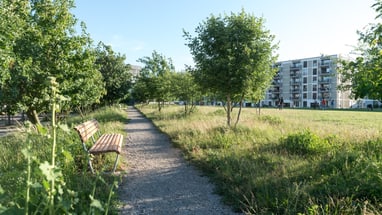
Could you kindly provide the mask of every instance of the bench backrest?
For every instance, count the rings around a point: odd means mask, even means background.
[[[83,144],[84,143],[88,140],[88,139],[93,138],[93,142],[94,140],[93,135],[99,131],[99,125],[97,121],[98,120],[92,119],[76,126],[74,128],[78,133]]]

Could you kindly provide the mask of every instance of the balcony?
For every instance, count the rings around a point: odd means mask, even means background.
[[[325,76],[333,74],[332,73],[332,72],[331,68],[321,68],[320,73],[320,75],[325,75]]]
[[[329,59],[322,59],[320,65],[321,68],[326,68],[331,66],[332,61]]]
[[[293,72],[291,70],[290,77],[299,77],[301,73],[299,72],[295,72],[297,71]]]
[[[300,89],[298,88],[292,88],[291,91],[293,93],[300,93]]]
[[[331,79],[319,79],[318,82],[321,83],[330,83],[331,81]]]
[[[301,79],[296,78],[292,78],[294,79],[291,79],[291,83],[301,83]]]
[[[297,71],[301,69],[301,66],[292,65],[290,68],[290,71]]]
[[[324,93],[325,92],[329,92],[329,87],[321,87],[320,89],[319,87],[319,92]]]
[[[281,80],[273,80],[272,83],[272,85],[281,87],[282,85],[282,84]]]
[[[299,100],[300,98],[300,94],[292,94],[292,96],[290,98],[293,100]]]

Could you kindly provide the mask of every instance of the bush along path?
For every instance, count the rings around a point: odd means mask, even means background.
[[[208,178],[201,176],[201,173],[185,161],[182,157],[181,151],[173,147],[170,141],[166,135],[161,133],[154,125],[133,107],[128,107],[128,115],[130,120],[127,126],[128,142],[125,153],[127,157],[127,173],[120,188],[120,199],[122,203],[120,214],[183,214],[236,214],[227,206],[222,204],[219,196],[214,193],[214,186],[209,182]]]

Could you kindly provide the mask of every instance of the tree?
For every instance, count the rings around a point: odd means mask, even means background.
[[[172,84],[174,97],[178,100],[182,101],[184,106],[184,111],[185,115],[188,115],[194,111],[196,106],[195,106],[197,101],[201,98],[201,90],[198,84],[197,85],[190,71],[186,71],[184,72],[173,73]]]
[[[107,94],[103,96],[101,100],[103,104],[107,104],[109,105],[113,104],[118,103],[127,99],[128,97],[131,86],[131,79],[130,66],[125,63],[126,57],[118,53],[114,53],[111,47],[104,44],[100,42],[97,48],[97,54],[96,65],[98,65],[99,69],[102,74],[105,85],[106,90]]]
[[[21,33],[14,38],[11,49],[14,60],[9,67],[9,76],[6,81],[7,87],[15,89],[15,101],[20,106],[24,108],[29,119],[33,123],[39,123],[38,114],[49,109],[49,101],[45,99],[49,86],[46,81],[47,77],[54,76],[60,84],[60,93],[70,98],[70,104],[67,104],[67,109],[70,106],[88,106],[98,102],[100,98],[105,92],[101,74],[97,69],[95,65],[95,52],[89,35],[85,31],[85,27],[83,23],[81,26],[82,33],[78,36],[75,32],[77,19],[68,11],[75,6],[72,0],[35,0],[33,1],[20,1],[20,7],[23,6],[23,10],[12,10],[7,12],[12,16],[2,16],[1,20],[7,20],[14,16],[19,17],[24,25],[19,27],[23,28]],[[13,105],[9,103],[6,105]]]
[[[17,39],[22,35],[22,31],[25,27],[26,23],[23,16],[17,14],[25,14],[28,9],[28,2],[21,0],[1,0],[0,3],[0,111],[5,111],[9,116],[15,113],[19,108],[17,104],[17,93],[18,89],[16,87],[9,84],[11,72],[10,71],[13,66],[15,61],[15,57],[13,53],[13,45]]]
[[[212,16],[198,26],[195,31],[198,35],[193,38],[189,32],[183,32],[186,39],[197,68],[193,70],[193,75],[198,84],[203,88],[207,89],[214,94],[221,95],[225,99],[224,105],[227,116],[227,125],[231,127],[231,122],[232,118],[231,114],[235,103],[242,102],[249,92],[255,92],[260,89],[264,89],[263,85],[270,81],[269,77],[273,77],[275,73],[271,66],[277,60],[273,56],[273,52],[278,46],[273,44],[274,36],[269,31],[264,28],[264,20],[245,13],[244,9],[240,13],[216,17]]]
[[[359,39],[359,45],[354,52],[358,55],[354,60],[348,60],[344,59],[340,60],[340,67],[338,71],[341,75],[342,83],[339,89],[347,90],[351,90],[352,95],[357,99],[366,97],[373,99],[382,100],[382,29],[382,25],[379,21],[377,24],[370,25],[368,29],[364,32],[358,31]],[[378,21],[382,16],[382,1],[378,1],[372,6],[379,14],[376,18]]]
[[[148,95],[148,99],[151,99],[156,101],[158,105],[158,109],[160,112],[164,102],[170,100],[172,94],[171,75],[174,71],[174,67],[171,59],[166,59],[166,57],[154,51],[151,57],[147,57],[141,58],[137,61],[144,64],[137,81],[137,85],[142,89],[147,90],[146,95]]]

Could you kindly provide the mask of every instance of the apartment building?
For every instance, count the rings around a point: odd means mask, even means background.
[[[142,68],[141,66],[135,65],[130,65],[130,72],[132,75],[132,83],[135,83],[139,75]]]
[[[339,75],[336,71],[337,65],[338,55],[330,55],[328,56],[323,56],[292,60],[279,62],[274,65],[279,69],[273,80],[272,84],[266,92],[266,96],[262,103],[265,106],[278,106],[280,99],[282,99],[285,107],[308,108],[322,107],[333,108],[348,108],[355,102],[349,98],[350,92],[339,91],[337,87],[340,83]]]

